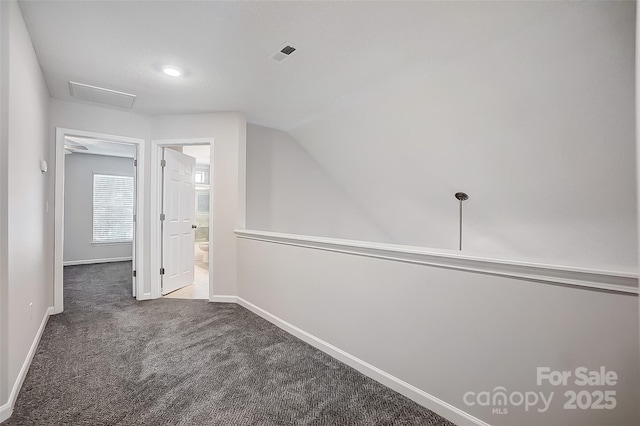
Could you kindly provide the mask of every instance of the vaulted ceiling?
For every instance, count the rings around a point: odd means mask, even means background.
[[[60,99],[70,99],[68,81],[74,81],[138,95],[132,111],[149,115],[222,111],[244,111],[251,122],[283,129],[291,129],[347,102],[351,98],[417,64],[435,67],[478,45],[489,43],[523,27],[547,13],[552,7],[546,3],[475,2],[298,2],[74,1],[21,1],[20,5],[51,95]],[[286,61],[279,63],[270,58],[286,41],[298,48]],[[161,67],[167,63],[184,69],[184,77],[174,78],[162,74]]]

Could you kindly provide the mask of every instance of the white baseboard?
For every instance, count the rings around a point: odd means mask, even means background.
[[[103,259],[92,259],[80,260],[64,261],[63,266],[81,265],[90,264],[107,263],[112,262],[131,261],[132,257],[130,256],[128,257],[109,258]]]
[[[43,333],[50,315],[52,315],[54,311],[54,307],[49,307],[46,311],[36,335],[34,339],[24,362],[13,386],[7,403],[0,407],[0,423],[6,420],[12,415],[15,402],[25,379]]]
[[[434,396],[408,383],[403,381],[380,369],[344,351],[293,325],[240,297],[232,296],[217,296],[224,297],[226,302],[231,302],[230,297],[237,303],[298,338],[373,379],[460,426],[491,426],[485,422]]]
[[[236,296],[224,295],[213,295],[215,296],[210,297],[209,301],[211,302],[224,303],[238,303],[238,297]]]
[[[0,423],[10,418],[13,413],[13,403],[12,405],[10,401],[5,404],[1,406],[0,407]]]

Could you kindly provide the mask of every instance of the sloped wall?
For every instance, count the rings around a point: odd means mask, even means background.
[[[367,215],[321,167],[285,132],[265,127],[249,124],[247,128],[247,228],[296,234],[305,234],[354,239],[374,239],[380,241],[390,241],[389,236],[376,224]]]
[[[458,204],[453,193],[465,190],[471,197],[465,204],[465,253],[593,268],[634,271],[637,264],[634,120],[634,2],[582,2],[559,4],[557,11],[495,42],[446,61],[432,62],[431,58],[361,92],[345,95],[339,106],[288,132],[396,243],[456,250],[458,241]]]

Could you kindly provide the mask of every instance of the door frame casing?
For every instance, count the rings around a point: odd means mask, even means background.
[[[145,177],[145,140],[143,139],[60,127],[56,127],[55,160],[54,213],[54,314],[63,312],[63,261],[64,239],[64,193],[65,171],[64,135],[69,135],[85,137],[135,145],[137,152],[136,156],[137,164],[135,171],[137,187],[136,195],[135,254],[135,263],[136,277],[132,277],[135,283],[136,297],[139,301],[144,299],[144,224],[145,220],[144,209]]]
[[[172,146],[209,145],[210,149],[210,155],[209,174],[210,178],[209,189],[209,253],[209,301],[211,301],[213,292],[213,280],[214,254],[215,248],[212,243],[214,235],[215,226],[213,213],[214,209],[215,182],[213,178],[213,173],[215,161],[214,152],[214,138],[186,138],[184,139],[160,139],[151,141],[150,194],[150,269],[150,299],[161,298],[161,278],[160,274],[161,262],[161,246],[162,241],[160,216],[162,209],[161,203],[162,197],[162,171],[160,164],[162,157],[162,148]]]

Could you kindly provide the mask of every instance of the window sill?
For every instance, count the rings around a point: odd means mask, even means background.
[[[132,244],[134,240],[118,240],[116,241],[92,241],[91,244],[92,245],[102,246],[107,245],[117,245]]]

